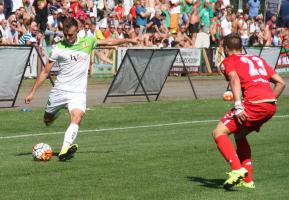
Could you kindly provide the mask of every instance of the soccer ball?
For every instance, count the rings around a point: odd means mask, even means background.
[[[233,99],[233,93],[230,91],[226,91],[225,93],[224,91],[223,98],[225,101],[232,101]]]
[[[32,150],[32,156],[34,160],[41,161],[47,161],[51,159],[53,154],[52,149],[48,144],[43,143],[39,143],[35,145]]]

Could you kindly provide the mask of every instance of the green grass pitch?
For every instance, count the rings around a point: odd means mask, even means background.
[[[32,146],[37,143],[44,142],[52,146],[54,152],[58,153],[62,143],[65,130],[69,122],[69,117],[66,110],[62,111],[60,118],[50,127],[46,128],[42,122],[43,110],[35,109],[30,113],[13,110],[1,109],[0,114],[1,123],[0,134],[0,189],[1,199],[49,199],[53,200],[62,199],[125,200],[160,200],[245,199],[288,199],[289,169],[289,142],[288,138],[289,128],[289,96],[280,98],[276,117],[263,126],[260,134],[253,133],[248,137],[252,150],[252,157],[256,190],[250,190],[242,188],[231,191],[226,191],[221,187],[230,168],[219,153],[211,136],[211,132],[220,117],[230,108],[231,104],[220,100],[162,101],[153,103],[123,104],[113,104],[94,107],[89,109],[81,125],[76,142],[79,146],[79,150],[73,159],[67,162],[59,162],[55,155],[50,162],[37,162],[32,160],[31,154]]]

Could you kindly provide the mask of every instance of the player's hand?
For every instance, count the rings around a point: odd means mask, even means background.
[[[234,114],[240,124],[242,124],[246,122],[248,117],[247,113],[245,112],[244,107],[241,101],[235,101],[235,110]]]
[[[238,113],[236,111],[235,116],[240,124],[242,124],[246,122],[248,118],[248,116],[247,114],[244,110]]]
[[[30,93],[29,95],[25,97],[25,102],[26,104],[30,104],[30,102],[31,102],[33,98],[33,94]]]

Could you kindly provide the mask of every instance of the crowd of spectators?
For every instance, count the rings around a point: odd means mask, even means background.
[[[267,20],[260,12],[260,0],[248,0],[245,9],[236,9],[230,4],[230,0],[113,0],[12,0],[0,0],[0,43],[5,44],[32,44],[36,43],[41,44],[44,42],[48,45],[52,45],[57,42],[63,37],[62,28],[62,23],[66,17],[72,16],[79,21],[79,37],[88,36],[96,37],[100,40],[108,38],[112,39],[117,38],[136,38],[138,41],[138,46],[177,47],[195,47],[197,35],[200,32],[206,33],[209,37],[211,46],[220,46],[223,37],[235,31],[240,34],[244,45],[253,46],[265,45],[268,46],[277,46],[279,45],[288,46],[289,36],[289,23],[285,23],[283,27],[277,26],[277,21],[280,5],[268,7]]]

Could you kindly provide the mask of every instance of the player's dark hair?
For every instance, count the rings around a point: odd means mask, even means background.
[[[233,50],[237,50],[241,51],[242,49],[242,41],[240,36],[238,36],[240,35],[236,33],[232,33],[228,35],[224,38],[224,48],[228,48],[227,49],[232,51]]]
[[[67,17],[63,22],[63,29],[66,30],[67,30],[74,26],[77,27],[78,27],[78,23],[77,20],[72,17]]]

